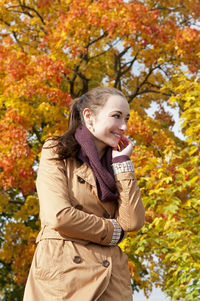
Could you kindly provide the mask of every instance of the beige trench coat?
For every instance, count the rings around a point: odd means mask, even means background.
[[[37,246],[29,273],[24,295],[24,301],[59,301],[63,300],[78,301],[132,301],[130,277],[128,270],[127,257],[118,246],[109,246],[113,233],[113,225],[109,218],[116,218],[118,222],[125,231],[134,231],[140,229],[144,223],[144,209],[134,173],[130,172],[120,173],[115,177],[118,190],[120,195],[118,203],[109,202],[103,203],[98,199],[95,179],[91,170],[84,162],[83,164],[72,158],[62,161],[48,160],[55,156],[53,150],[43,148],[40,163],[36,184],[39,198],[40,208],[41,230],[36,240]]]

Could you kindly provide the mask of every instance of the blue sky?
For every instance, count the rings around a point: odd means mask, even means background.
[[[148,299],[144,296],[143,292],[141,290],[139,293],[135,293],[133,297],[133,301],[170,301],[170,298],[165,296],[163,292],[158,288],[154,288],[152,292],[152,293]]]

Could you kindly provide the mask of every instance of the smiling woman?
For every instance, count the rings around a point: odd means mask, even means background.
[[[134,146],[124,135],[127,128],[127,121],[129,117],[129,106],[123,93],[113,88],[98,87],[88,92],[73,102],[70,112],[68,130],[63,136],[53,137],[47,141],[43,147],[38,175],[36,182],[40,205],[40,215],[42,228],[37,238],[37,245],[25,290],[24,301],[68,300],[75,301],[83,299],[90,301],[104,301],[108,300],[121,301],[132,301],[132,293],[127,257],[117,245],[124,238],[125,232],[139,230],[144,225],[144,209],[130,156]],[[121,151],[117,150],[119,145]]]
[[[97,113],[87,108],[83,109],[83,114],[84,122],[86,126],[89,130],[93,136],[96,147],[100,157],[104,154],[107,144],[116,150],[119,143],[127,129],[127,122],[130,115],[129,111],[130,111],[128,103],[124,97],[120,95],[111,95],[108,99],[103,107]]]

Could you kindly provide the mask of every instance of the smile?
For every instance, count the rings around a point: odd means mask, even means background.
[[[121,138],[121,135],[113,132],[111,133],[117,137],[117,138]]]

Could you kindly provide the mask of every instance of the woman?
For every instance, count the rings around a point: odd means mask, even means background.
[[[62,136],[53,138],[45,143],[42,152],[38,175],[36,183],[40,205],[41,230],[37,238],[37,245],[25,290],[24,301],[68,300],[75,301],[83,300],[88,301],[127,301],[132,300],[130,277],[128,270],[127,257],[117,245],[123,238],[126,231],[136,231],[144,225],[144,209],[134,173],[134,168],[130,158],[133,148],[132,143],[123,135],[127,129],[127,123],[129,116],[129,106],[123,93],[114,88],[104,87],[99,87],[93,89],[73,102],[69,117],[69,126],[67,132]]]

